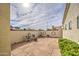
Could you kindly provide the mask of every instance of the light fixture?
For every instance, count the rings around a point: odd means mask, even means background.
[[[30,3],[23,3],[23,6],[27,8],[29,8],[30,7]]]

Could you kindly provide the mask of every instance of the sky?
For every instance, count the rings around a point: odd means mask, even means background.
[[[26,7],[21,3],[11,3],[10,6],[10,14],[11,12],[10,17],[10,25],[14,27],[26,28],[27,30],[28,28],[35,29],[43,29],[52,28],[53,24],[55,26],[61,26],[62,24],[63,17],[65,8],[65,4],[63,3],[30,3],[28,7]]]

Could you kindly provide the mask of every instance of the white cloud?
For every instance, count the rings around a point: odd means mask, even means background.
[[[49,3],[42,3],[44,4],[40,3],[33,4],[35,3],[31,4],[32,6],[28,9],[21,6],[21,4],[16,5],[14,6],[18,6],[17,7],[16,11],[18,8],[18,12],[21,14],[27,13],[27,14],[16,19],[17,20],[21,20],[16,23],[18,24],[14,24],[17,26],[30,27],[34,27],[37,28],[35,27],[40,28],[47,28],[44,26],[48,26],[46,25],[48,21],[49,23],[48,27],[49,26],[50,27],[53,25],[51,24],[56,25],[58,24],[61,25],[63,15],[65,6],[65,4],[61,4]],[[11,13],[12,14],[14,13],[12,13],[14,10],[11,9],[12,12]],[[20,5],[20,6],[19,7],[19,5]],[[12,16],[11,15],[11,17],[12,17]],[[23,25],[24,25],[25,26],[23,26]],[[27,25],[29,26],[26,26]]]

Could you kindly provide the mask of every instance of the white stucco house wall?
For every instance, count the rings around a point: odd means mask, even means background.
[[[74,4],[76,3],[72,3],[70,4],[66,4],[66,6],[63,19],[63,38],[66,38],[74,41],[79,43],[79,4],[78,3]]]

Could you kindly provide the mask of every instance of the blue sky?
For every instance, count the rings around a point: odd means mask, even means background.
[[[10,25],[14,26],[15,28],[17,26],[22,28],[26,28],[39,29],[40,28],[41,29],[45,29],[53,27],[52,26],[52,25],[57,26],[61,26],[62,24],[63,17],[65,6],[65,4],[63,3],[56,3],[58,4],[54,3],[31,3],[29,8],[25,7],[20,3],[19,4],[13,3],[10,5],[10,14],[11,12],[10,17]]]

